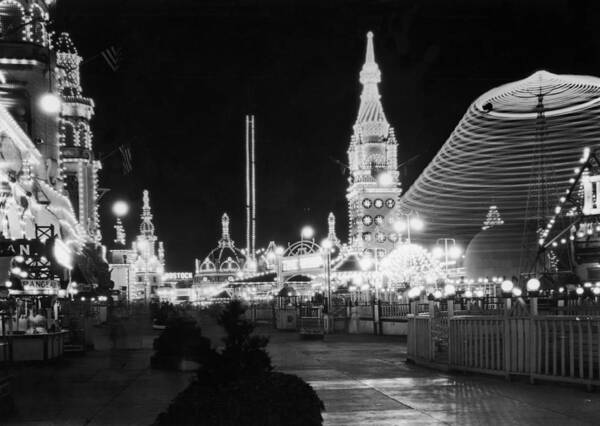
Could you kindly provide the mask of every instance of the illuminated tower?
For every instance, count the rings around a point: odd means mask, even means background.
[[[99,221],[97,197],[98,185],[98,172],[101,167],[100,162],[94,159],[90,121],[94,114],[94,103],[92,99],[83,96],[80,80],[80,65],[82,60],[68,34],[63,32],[57,39],[56,48],[56,58],[58,70],[58,88],[62,101],[62,105],[59,121],[60,176],[81,225],[89,236],[99,241]]]
[[[335,224],[336,222],[334,214],[331,211],[328,216],[328,234],[327,239],[331,241],[334,245],[338,245],[340,244],[340,240],[338,238],[336,234],[335,228]]]
[[[360,82],[363,86],[357,119],[353,127],[353,133],[348,151],[350,172],[349,185],[347,192],[347,197],[349,204],[349,242],[352,249],[360,253],[367,252],[374,256],[381,258],[393,248],[399,237],[392,227],[397,218],[396,211],[396,202],[401,192],[397,162],[397,143],[393,129],[386,119],[380,99],[378,84],[381,80],[381,74],[375,59],[373,43],[373,35],[370,31],[367,35],[367,45],[365,62],[360,73]]]
[[[159,242],[157,251],[157,240],[150,204],[149,191],[143,190],[143,204],[141,217],[140,232],[136,240],[133,244],[133,249],[135,253],[135,261],[133,264],[133,270],[135,278],[134,290],[130,295],[134,298],[143,298],[148,302],[155,294],[156,290],[162,283],[165,257],[163,244]]]
[[[56,58],[52,47],[51,36],[46,27],[49,20],[49,1],[39,0],[1,0],[0,5],[0,32],[3,36],[0,40],[0,104],[6,107],[13,117],[34,143],[44,158],[36,168],[36,175],[54,187],[58,184],[59,165],[58,130],[58,103],[55,96],[47,96],[56,93]],[[34,190],[34,195],[42,202],[46,202],[43,195]],[[51,102],[43,102],[51,98]]]

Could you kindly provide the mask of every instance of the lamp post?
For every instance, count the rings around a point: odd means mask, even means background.
[[[332,241],[328,239],[324,239],[321,244],[321,246],[323,249],[325,257],[325,271],[327,286],[328,297],[327,298],[327,310],[328,314],[331,314],[331,250],[333,246]]]
[[[405,221],[401,220],[396,221],[393,226],[396,232],[402,233],[406,230],[407,236],[407,241],[410,245],[411,241],[411,229],[414,231],[421,231],[424,229],[425,225],[422,219],[418,215],[411,213],[401,213],[400,215],[406,217]]]
[[[538,297],[541,284],[537,278],[530,278],[526,284],[526,288],[530,297],[530,313],[533,317],[538,314]]]
[[[433,256],[437,258],[444,257],[444,271],[447,276],[448,272],[449,258],[455,261],[461,256],[462,252],[461,248],[456,244],[456,240],[452,238],[441,238],[436,241],[436,245],[432,251]]]

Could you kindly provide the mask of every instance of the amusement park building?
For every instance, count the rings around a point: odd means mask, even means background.
[[[396,204],[401,192],[397,160],[397,143],[394,131],[386,119],[381,102],[378,85],[381,80],[381,74],[374,55],[373,34],[369,31],[367,38],[366,60],[360,73],[360,81],[363,87],[357,119],[353,127],[353,133],[348,151],[350,174],[347,196],[349,207],[349,244],[353,250],[359,253],[368,253],[374,257],[381,258],[391,251],[400,237],[394,229],[394,224],[397,220]]]
[[[224,213],[221,219],[222,231],[221,238],[218,242],[217,247],[210,251],[203,261],[195,260],[195,265],[194,284],[199,285],[217,283],[231,282],[238,278],[238,274],[242,272],[246,265],[247,257],[242,251],[236,247],[234,242],[230,235],[230,220],[228,215]]]
[[[458,238],[471,243],[466,252],[465,267],[469,276],[502,275],[509,276],[539,269],[538,242],[548,226],[548,221],[555,212],[557,202],[573,183],[582,152],[586,147],[594,151],[599,147],[600,133],[600,78],[587,76],[559,75],[540,70],[527,78],[492,89],[475,100],[439,152],[399,202],[401,209],[418,211],[424,218],[428,226],[422,234],[425,240],[446,237]]]
[[[163,243],[157,241],[150,204],[149,191],[143,190],[143,203],[140,227],[140,233],[132,243],[131,249],[120,248],[110,251],[110,258],[111,278],[115,284],[115,289],[120,291],[122,297],[132,301],[148,301],[155,296],[158,288],[162,286],[164,274],[165,254]]]
[[[100,162],[95,160],[92,148],[92,135],[89,124],[94,112],[94,105],[92,100],[83,96],[79,76],[80,57],[68,35],[64,33],[55,39],[46,27],[49,17],[49,2],[41,0],[1,0],[0,5],[0,29],[2,36],[0,43],[0,102],[10,113],[18,124],[33,142],[42,158],[35,168],[36,177],[60,193],[68,196],[78,223],[78,233],[87,240],[100,242],[97,208],[97,181]],[[34,196],[44,203],[43,195],[35,191]]]

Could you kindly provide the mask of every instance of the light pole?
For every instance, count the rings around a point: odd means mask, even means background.
[[[447,276],[448,274],[449,257],[455,261],[459,258],[462,252],[460,248],[456,243],[455,239],[451,238],[441,238],[436,241],[436,245],[432,251],[433,256],[436,258],[444,257],[444,271]]]
[[[325,270],[327,286],[328,295],[327,300],[327,310],[328,314],[331,314],[331,250],[333,246],[332,241],[328,239],[324,239],[321,244],[322,249],[323,248],[325,256]]]
[[[394,229],[399,233],[403,233],[405,230],[407,234],[407,243],[411,245],[411,229],[414,231],[421,231],[424,229],[425,225],[422,219],[418,215],[411,213],[400,213],[400,215],[406,217],[405,221],[399,220],[394,223]]]

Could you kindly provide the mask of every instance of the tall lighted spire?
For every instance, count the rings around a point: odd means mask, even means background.
[[[143,236],[150,240],[155,240],[156,238],[154,234],[155,229],[152,221],[153,217],[151,211],[149,195],[149,191],[144,189],[143,194],[143,205],[141,217],[140,232]]]
[[[330,241],[335,245],[339,244],[339,240],[337,237],[335,229],[335,222],[336,222],[334,214],[331,211],[328,216],[328,234],[327,239]]]
[[[378,85],[381,81],[381,73],[375,59],[373,39],[373,32],[367,32],[367,45],[365,58],[365,62],[360,73],[360,82],[363,86],[360,105],[356,122],[354,126],[355,132],[359,138],[377,137],[384,137],[388,136],[389,124],[386,119],[380,99]]]
[[[229,225],[230,221],[229,216],[225,213],[224,213],[221,220],[222,224],[222,236],[220,240],[219,241],[219,246],[222,247],[227,247],[233,245],[233,242],[230,237]]]

